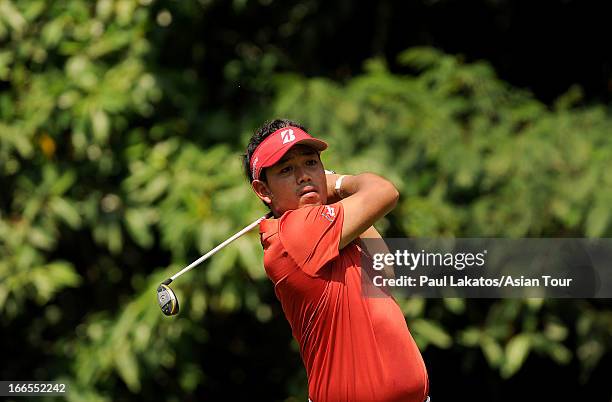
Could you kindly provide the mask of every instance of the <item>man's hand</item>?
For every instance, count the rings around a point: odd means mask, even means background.
[[[337,180],[341,175],[333,173],[326,173],[327,185],[327,200],[326,204],[332,204],[338,202],[342,199],[335,190],[335,185]]]

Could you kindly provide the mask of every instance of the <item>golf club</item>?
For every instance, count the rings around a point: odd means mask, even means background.
[[[157,289],[157,297],[159,305],[162,311],[167,316],[177,315],[179,311],[179,304],[175,293],[169,286],[175,279],[203,262],[232,242],[257,226],[264,219],[265,219],[271,215],[268,214],[258,219],[217,246],[201,257],[171,277],[162,282]]]

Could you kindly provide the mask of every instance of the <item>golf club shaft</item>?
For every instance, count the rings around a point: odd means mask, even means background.
[[[268,217],[268,215],[265,215],[252,223],[217,246],[201,257],[199,258],[164,282],[167,285],[186,272],[197,266],[203,262],[223,248],[244,234],[248,232],[254,228],[264,219]]]

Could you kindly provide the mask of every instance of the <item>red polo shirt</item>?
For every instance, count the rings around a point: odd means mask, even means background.
[[[360,241],[356,240],[342,250],[338,250],[343,221],[343,207],[341,202],[327,206],[309,206],[286,212],[281,218],[264,220],[260,225],[261,240],[264,250],[264,264],[267,275],[275,285],[275,291],[298,344],[308,377],[310,399],[314,402],[400,401],[423,402],[428,394],[428,377],[422,357],[407,327],[404,316],[391,296],[372,298],[362,296]]]

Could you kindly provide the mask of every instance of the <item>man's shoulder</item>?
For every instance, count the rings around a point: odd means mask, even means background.
[[[310,205],[285,212],[279,219],[279,227],[285,227],[286,225],[301,224],[312,224],[330,222],[334,222],[339,215],[339,213],[342,207],[340,203],[328,205]]]
[[[300,244],[305,241],[308,236],[319,234],[328,231],[334,224],[341,215],[342,208],[340,204],[305,206],[297,209],[286,211],[281,217],[272,219],[261,220],[259,229],[262,245],[270,244],[277,240],[284,239],[285,242],[289,242]]]

